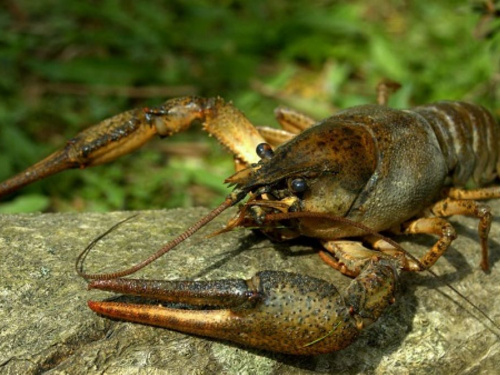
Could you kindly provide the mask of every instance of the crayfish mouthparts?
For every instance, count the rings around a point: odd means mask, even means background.
[[[297,355],[312,355],[339,350],[351,344],[361,330],[376,320],[385,308],[393,301],[398,265],[391,260],[383,261],[372,259],[358,277],[352,281],[344,293],[340,293],[335,286],[326,281],[308,276],[278,271],[261,271],[249,280],[187,281],[170,281],[125,279],[97,280],[90,283],[88,288],[117,292],[159,300],[190,305],[188,310],[155,305],[89,301],[88,305],[93,311],[109,317],[167,328],[193,334],[231,341],[251,347]]]

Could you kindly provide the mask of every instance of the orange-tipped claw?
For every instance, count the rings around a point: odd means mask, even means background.
[[[219,98],[206,99],[197,97],[172,98],[158,107],[150,108],[139,108],[119,114],[81,132],[67,143],[66,147],[56,152],[45,159],[8,180],[0,184],[0,198],[24,186],[69,168],[84,168],[109,162],[140,147],[157,134],[164,137],[186,130],[195,120],[199,120],[203,125],[204,129],[214,136],[235,155],[242,168],[260,160],[255,151],[256,146],[265,141],[250,123],[246,117],[230,103],[225,102]]]
[[[189,305],[188,309],[178,309],[156,304],[146,305],[112,302],[101,302],[89,301],[89,307],[96,312],[105,316],[163,327],[193,334],[226,340],[261,349],[299,355],[311,355],[339,350],[349,345],[359,333],[365,321],[374,321],[388,303],[389,298],[379,301],[384,292],[393,297],[394,272],[390,267],[372,261],[366,271],[353,281],[348,291],[350,305],[346,304],[343,297],[332,284],[316,278],[279,271],[262,271],[249,280],[191,281],[160,281],[125,279],[97,280],[90,283],[89,288],[111,291]],[[380,278],[382,272],[384,280],[374,282],[374,278]],[[378,290],[367,290],[375,286]],[[369,303],[368,310],[364,303]]]
[[[74,163],[71,163],[67,155],[66,148],[53,153],[46,158],[20,173],[1,183],[0,184],[0,198],[9,194],[31,183],[39,180],[64,170],[75,167]]]
[[[115,318],[158,326],[193,334],[227,340],[253,347],[292,354],[315,354],[340,349],[348,344],[358,332],[355,322],[345,305],[339,308],[343,300],[334,286],[318,279],[282,272],[263,271],[249,280],[228,280],[200,282],[180,282],[118,279],[93,281],[88,287],[143,296],[159,300],[174,301],[200,307],[210,306],[210,309],[198,310],[177,309],[155,305],[140,305],[112,302],[89,302],[89,307],[97,313]]]
[[[0,184],[0,198],[31,183],[70,168],[84,168],[109,162],[140,147],[156,134],[156,128],[149,123],[143,110],[135,109],[115,116],[81,132],[68,142],[64,148],[55,152],[29,168]]]

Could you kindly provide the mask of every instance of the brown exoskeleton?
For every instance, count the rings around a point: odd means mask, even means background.
[[[352,343],[362,329],[373,323],[394,299],[396,279],[401,270],[421,271],[432,266],[456,237],[454,229],[443,217],[454,215],[469,215],[479,219],[478,229],[482,252],[481,268],[489,268],[487,238],[492,218],[488,207],[475,200],[500,197],[499,187],[487,187],[500,173],[499,126],[490,113],[481,107],[461,102],[441,102],[408,110],[395,110],[382,105],[369,105],[350,108],[319,122],[289,110],[278,110],[277,117],[283,129],[254,128],[240,111],[220,98],[187,97],[169,100],[157,108],[136,109],[116,116],[80,133],[61,150],[0,185],[0,197],[38,179],[68,168],[82,168],[108,162],[143,145],[154,135],[167,136],[185,129],[195,120],[200,120],[207,131],[213,135],[235,155],[237,172],[225,181],[236,186],[224,203],[156,254],[137,266],[115,274],[91,275],[78,270],[85,278],[92,279],[90,287],[191,305],[193,309],[186,310],[154,306],[90,301],[89,306],[98,313],[117,318],[156,325],[196,334],[230,340],[246,345],[290,354],[317,354],[341,349]],[[161,281],[122,279],[167,251],[226,209],[249,197],[227,227],[258,227],[275,239],[288,239],[303,236],[317,238],[323,243],[322,259],[334,268],[354,278],[346,290],[340,292],[331,284],[313,277],[275,271],[263,271],[248,280],[192,281]],[[376,234],[381,231],[400,233],[430,233],[440,237],[434,245],[419,261],[405,253],[390,240],[380,241]],[[472,180],[478,189],[465,190],[464,186]],[[368,248],[350,238],[361,239],[373,245]]]

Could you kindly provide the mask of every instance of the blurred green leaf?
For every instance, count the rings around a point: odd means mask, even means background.
[[[401,61],[401,57],[398,53],[397,49],[392,47],[385,38],[380,37],[372,38],[371,49],[372,62],[379,66],[381,72],[381,76],[390,77],[394,80],[401,82],[406,80],[406,72]]]
[[[189,87],[192,93],[205,96],[219,95],[233,102],[257,125],[274,125],[273,108],[279,105],[289,105],[319,118],[328,116],[340,108],[374,102],[376,83],[385,78],[401,81],[403,88],[389,99],[392,106],[402,107],[445,99],[466,99],[498,110],[500,62],[500,20],[494,18],[484,23],[476,1],[405,2],[393,0],[383,2],[303,0],[248,1],[238,0],[168,0],[125,2],[113,0],[66,2],[17,0],[0,12],[0,98],[0,178],[6,178],[41,159],[84,128],[131,108],[158,104],[179,92],[178,87]],[[13,202],[26,194],[50,197],[46,210],[97,210],[157,208],[213,202],[227,194],[222,180],[231,173],[231,156],[214,152],[209,155],[192,151],[184,165],[174,155],[165,154],[160,142],[195,141],[205,142],[207,137],[194,131],[147,145],[135,156],[90,170],[65,172],[27,187],[9,199]],[[137,94],[150,87],[160,88],[161,95]],[[98,91],[96,87],[112,88],[108,92]]]
[[[4,203],[0,203],[0,213],[4,214],[15,213],[26,213],[33,212],[42,211],[46,210],[49,206],[50,202],[48,197],[36,194],[29,194],[25,195],[19,196],[12,200],[8,202]]]

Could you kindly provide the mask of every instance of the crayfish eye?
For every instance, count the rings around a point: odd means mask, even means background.
[[[270,159],[273,157],[274,153],[274,152],[271,147],[268,143],[261,143],[257,146],[256,151],[257,155],[262,159]]]
[[[304,192],[307,188],[307,184],[305,180],[302,178],[297,178],[293,180],[292,180],[290,184],[290,186],[291,190],[295,193],[300,193]]]

